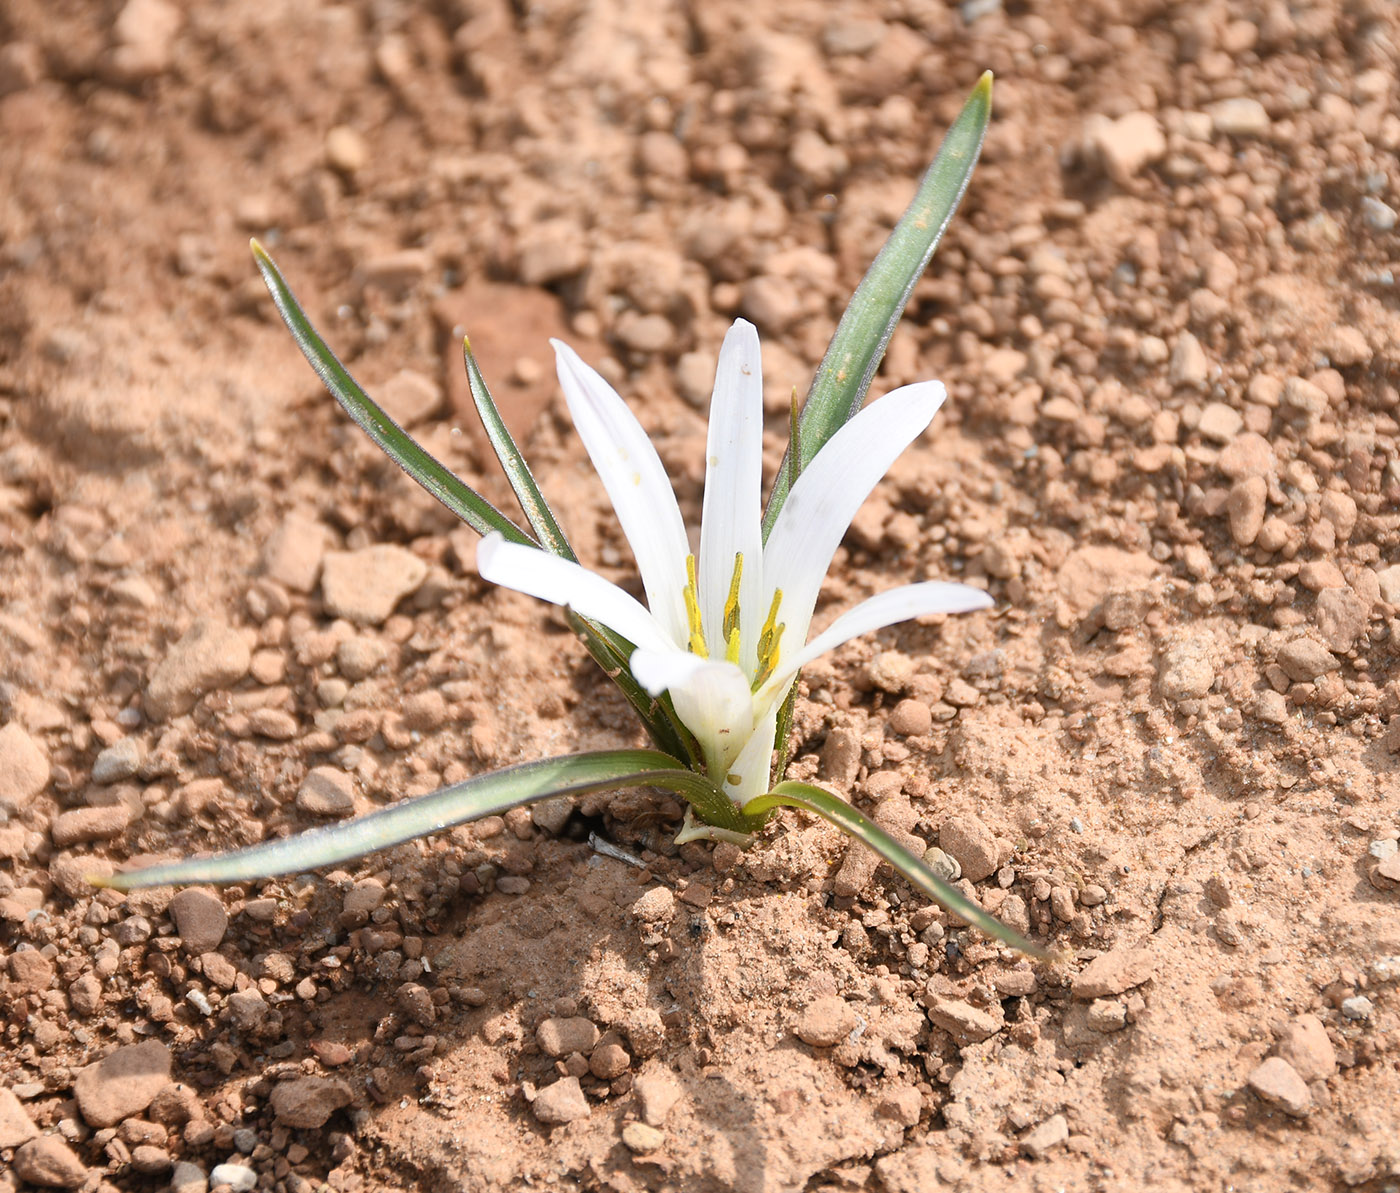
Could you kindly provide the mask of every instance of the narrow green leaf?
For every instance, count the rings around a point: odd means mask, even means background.
[[[150,886],[197,883],[225,884],[301,872],[340,863],[540,799],[622,787],[655,786],[675,791],[698,808],[714,810],[715,798],[725,799],[704,777],[691,772],[673,758],[655,751],[630,749],[571,755],[527,763],[473,778],[420,797],[409,799],[345,823],[323,827],[237,851],[163,864],[134,871],[89,879],[96,885],[125,891]],[[731,820],[742,820],[738,809],[728,802]]]
[[[688,744],[689,735],[669,711],[667,703],[656,699],[644,690],[631,675],[628,665],[633,646],[602,624],[579,616],[574,610],[565,608],[566,616],[571,627],[600,668],[618,687],[643,723],[656,747],[687,765],[694,766],[699,758],[698,749]]]
[[[484,429],[520,505],[542,546],[557,555],[576,563],[577,558],[534,479],[532,474],[500,414],[470,347],[469,341],[464,337],[463,344],[465,366],[473,399]]]
[[[843,314],[806,397],[800,422],[799,454],[794,458],[792,443],[776,478],[762,524],[765,542],[798,471],[806,466],[833,434],[861,408],[876,371],[917,281],[924,271],[964,193],[980,153],[991,110],[992,74],[985,72],[946,136],[911,203],[864,277]]]
[[[855,808],[820,788],[806,783],[790,781],[778,784],[771,793],[748,802],[742,810],[747,815],[761,814],[779,806],[802,808],[820,816],[849,836],[874,850],[914,886],[931,899],[993,937],[1034,958],[1049,959],[1050,954],[1012,930],[937,876],[928,866]]]
[[[274,262],[255,238],[250,244],[257,265],[278,310],[301,351],[329,391],[370,438],[413,479],[457,517],[482,534],[495,530],[512,542],[534,546],[533,540],[482,496],[466,485],[403,430],[359,385],[312,326]]]
[[[773,772],[776,779],[782,780],[789,758],[793,718],[800,675],[800,671],[793,679],[779,710],[775,737],[777,753],[777,761]]]

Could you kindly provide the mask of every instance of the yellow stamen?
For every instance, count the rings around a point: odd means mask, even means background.
[[[726,661],[737,665],[740,661],[740,632],[737,625],[730,631],[726,645]]]
[[[689,651],[703,658],[709,658],[708,654],[698,602],[698,581],[695,555],[691,554],[686,558],[687,584],[683,593],[686,609],[689,633]]]
[[[741,553],[736,553],[730,588],[725,604],[723,620],[723,634],[727,643],[739,627],[739,600],[743,558]]]
[[[757,671],[751,686],[753,691],[757,691],[771,676],[776,669],[780,655],[780,642],[786,624],[776,622],[782,601],[782,590],[775,590],[767,617],[760,633],[757,651],[758,661]]]

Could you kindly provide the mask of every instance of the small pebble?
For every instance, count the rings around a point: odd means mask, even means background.
[[[110,60],[112,72],[121,80],[131,83],[161,74],[171,66],[173,54],[173,44],[184,18],[180,9],[164,0],[127,0],[117,17],[112,30],[115,43]]]
[[[39,1135],[39,1130],[13,1091],[5,1086],[0,1086],[0,1150],[15,1148]]]
[[[213,1186],[226,1185],[235,1193],[249,1193],[257,1186],[258,1178],[255,1170],[244,1165],[229,1163],[224,1163],[215,1166],[209,1174],[209,1181]]]
[[[925,736],[932,730],[932,715],[929,705],[924,701],[912,698],[907,698],[898,702],[889,715],[888,722],[890,729],[901,736]]]
[[[1299,682],[1310,682],[1340,667],[1340,663],[1321,643],[1309,638],[1299,638],[1285,644],[1278,651],[1277,662],[1289,679]]]
[[[997,870],[999,853],[996,839],[990,828],[975,816],[953,816],[944,821],[939,831],[939,847],[959,864],[963,877],[974,883],[981,881]]]
[[[200,1166],[189,1161],[176,1161],[173,1166],[170,1182],[170,1193],[208,1193],[208,1179]]]
[[[369,161],[369,147],[361,134],[351,127],[342,125],[331,128],[325,137],[325,148],[327,163],[336,171],[347,174],[353,174],[362,169]]]
[[[324,555],[321,580],[323,598],[327,613],[363,625],[380,625],[390,617],[399,601],[415,592],[427,577],[428,565],[420,558],[401,547],[384,543],[349,552],[331,551]]]
[[[1394,229],[1397,223],[1397,213],[1395,209],[1383,202],[1371,196],[1366,196],[1361,199],[1362,220],[1369,229],[1376,232],[1388,232]]]
[[[356,682],[369,676],[383,664],[389,653],[389,646],[382,639],[367,635],[359,635],[342,640],[336,648],[336,663],[341,674],[348,680]]]
[[[1096,999],[1090,1004],[1087,1014],[1088,1025],[1092,1030],[1102,1033],[1109,1033],[1121,1030],[1126,1026],[1126,1006],[1118,1000]]]
[[[634,1154],[654,1152],[662,1146],[666,1139],[666,1132],[644,1122],[630,1121],[623,1125],[621,1133],[622,1143]]]
[[[587,1018],[574,1016],[550,1018],[543,1021],[536,1030],[536,1040],[543,1052],[552,1057],[563,1057],[575,1052],[588,1054],[600,1038],[599,1029]]]
[[[1338,1066],[1335,1049],[1322,1022],[1314,1015],[1305,1013],[1295,1017],[1280,1037],[1277,1046],[1277,1054],[1289,1063],[1304,1081],[1324,1080],[1336,1074]]]
[[[329,533],[323,524],[303,514],[294,512],[287,515],[266,541],[262,553],[262,565],[265,576],[293,592],[308,593],[314,590],[319,575]]]
[[[298,791],[296,802],[297,808],[314,815],[333,817],[345,817],[353,814],[355,789],[353,777],[338,768],[327,766],[312,768],[303,781]]]
[[[929,1006],[927,1014],[930,1021],[950,1034],[959,1045],[979,1043],[1000,1031],[1003,1025],[1000,1019],[989,1013],[960,1000],[938,999]]]
[[[636,921],[643,923],[665,925],[670,923],[676,914],[676,899],[674,894],[669,888],[657,885],[647,890],[630,905],[629,912]]]
[[[1372,1000],[1364,996],[1352,996],[1342,1001],[1340,1009],[1342,1014],[1346,1018],[1353,1021],[1361,1021],[1369,1019],[1374,1009]]]
[[[443,391],[434,379],[416,370],[401,369],[378,389],[378,397],[382,406],[391,417],[402,426],[411,427],[433,417],[439,410],[443,401]]]
[[[154,1176],[170,1170],[172,1163],[169,1153],[165,1148],[148,1144],[135,1146],[132,1150],[132,1164],[134,1169],[143,1175]]]
[[[163,1043],[154,1039],[117,1048],[103,1059],[80,1070],[72,1086],[81,1114],[90,1126],[99,1128],[113,1126],[126,1118],[144,1111],[170,1079],[172,1057],[169,1048]]]
[[[603,1080],[613,1080],[626,1072],[631,1062],[631,1058],[624,1048],[616,1043],[603,1043],[595,1047],[589,1057],[589,1068],[593,1075]]]
[[[1204,389],[1208,378],[1209,362],[1198,339],[1188,331],[1183,331],[1178,337],[1168,364],[1168,379],[1172,385],[1196,389]]]
[[[1128,181],[1150,163],[1161,160],[1167,152],[1167,142],[1157,118],[1150,111],[1129,112],[1115,120],[1099,118],[1090,131],[1091,142],[1109,176],[1120,183]]]
[[[816,999],[803,1010],[795,1027],[795,1032],[801,1040],[814,1047],[831,1047],[846,1039],[859,1023],[859,1016],[844,1000],[836,996],[824,996]]]
[[[683,1089],[670,1069],[654,1068],[638,1075],[633,1084],[633,1092],[637,1099],[642,1121],[653,1127],[663,1126],[667,1116],[683,1095]]]
[[[190,711],[200,696],[211,691],[227,689],[247,675],[251,662],[251,651],[245,638],[231,627],[203,617],[173,646],[163,661],[155,667],[147,684],[144,707],[147,714],[153,721],[163,721]]]
[[[64,848],[74,844],[115,838],[125,832],[132,820],[131,809],[124,803],[116,803],[111,805],[74,809],[60,814],[54,821],[50,830],[50,837],[55,847]]]
[[[1237,546],[1250,546],[1257,540],[1264,524],[1268,486],[1267,481],[1261,475],[1250,475],[1236,482],[1225,501],[1231,536]]]
[[[1247,1081],[1249,1088],[1265,1103],[1293,1117],[1305,1117],[1312,1108],[1313,1099],[1306,1083],[1288,1062],[1279,1057],[1272,1057],[1264,1061],[1249,1074]]]
[[[1219,135],[1243,137],[1258,137],[1267,134],[1271,127],[1270,117],[1260,101],[1251,97],[1235,97],[1209,105],[1205,108],[1211,118],[1214,131]]]
[[[1033,1159],[1041,1158],[1053,1149],[1064,1144],[1069,1137],[1069,1130],[1066,1116],[1057,1113],[1036,1126],[1021,1139],[1020,1148],[1022,1152]]]
[[[94,761],[92,775],[93,782],[100,785],[108,785],[121,782],[134,776],[139,769],[142,761],[141,743],[135,738],[124,737],[102,750]]]
[[[534,1100],[532,1108],[535,1118],[544,1125],[562,1125],[588,1116],[589,1106],[576,1076],[568,1076],[539,1091]]]
[[[1215,682],[1215,675],[1208,651],[1204,643],[1190,639],[1172,644],[1164,655],[1159,687],[1163,698],[1175,703],[1190,699],[1198,699],[1208,694]]]
[[[1084,1000],[1092,1000],[1118,994],[1150,980],[1156,971],[1158,960],[1154,953],[1147,949],[1115,949],[1096,958],[1073,979],[1072,987],[1073,997]]]
[[[938,877],[949,883],[956,882],[962,875],[962,870],[958,861],[942,849],[938,847],[931,847],[924,854],[922,860]]]
[[[349,1085],[339,1078],[309,1076],[279,1083],[272,1091],[270,1103],[278,1122],[293,1128],[311,1129],[323,1127],[334,1112],[347,1106],[353,1101],[353,1094]]]
[[[169,909],[186,952],[196,955],[212,951],[222,942],[229,923],[227,912],[218,896],[203,888],[192,887],[179,890],[171,899]]]
[[[71,1189],[83,1185],[88,1175],[88,1168],[62,1139],[54,1135],[42,1135],[25,1143],[16,1150],[13,1159],[13,1172],[22,1180],[41,1187]]]
[[[51,769],[46,753],[17,722],[11,721],[0,728],[0,808],[16,811],[23,809],[48,785]]]

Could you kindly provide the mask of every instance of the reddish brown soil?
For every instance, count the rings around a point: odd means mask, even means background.
[[[37,1178],[89,1188],[196,1190],[209,1174],[273,1189],[931,1190],[1395,1189],[1400,1178],[1400,799],[1392,720],[1400,709],[1398,9],[1386,0],[1047,0],[950,6],[942,0],[561,0],[232,4],[8,0],[0,25],[0,1191]],[[473,575],[473,539],[383,460],[323,393],[274,315],[246,253],[250,233],[265,240],[344,359],[462,474],[502,499],[467,415],[455,329],[467,329],[582,557],[624,580],[632,564],[552,384],[547,336],[564,335],[614,379],[655,436],[690,518],[698,516],[708,375],[725,326],[742,311],[763,331],[776,465],[788,392],[805,387],[843,305],[980,70],[996,70],[996,116],[972,190],[893,344],[878,386],[943,377],[951,401],[863,511],[841,551],[821,617],[910,578],[964,577],[994,593],[996,613],[896,628],[846,648],[805,675],[793,767],[963,863],[967,890],[1003,917],[1070,950],[1070,963],[1031,967],[956,925],[821,825],[790,814],[751,852],[672,845],[676,805],[635,793],[506,817],[326,873],[171,901],[172,891],[94,896],[81,877],[95,866],[245,843],[546,753],[639,742],[637,726],[551,609],[489,588]],[[198,621],[215,661],[203,695],[167,671]],[[371,574],[408,589],[392,613],[363,599]],[[644,871],[592,851],[589,829],[641,857]],[[358,550],[401,547],[360,579]]]

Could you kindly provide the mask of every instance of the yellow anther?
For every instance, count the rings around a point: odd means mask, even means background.
[[[781,606],[783,592],[779,589],[774,591],[769,610],[760,634],[760,653],[765,649],[765,644],[774,636],[776,619]]]
[[[775,590],[767,617],[760,633],[757,650],[757,671],[751,685],[753,691],[757,691],[771,676],[776,669],[780,655],[780,642],[786,624],[776,622],[782,601],[782,590]]]
[[[730,631],[726,644],[726,661],[737,665],[740,661],[740,632],[737,625]]]
[[[725,605],[723,619],[723,634],[727,644],[739,628],[739,600],[743,558],[742,553],[736,553],[729,591]]]
[[[704,658],[708,658],[708,650],[706,644],[698,601],[698,582],[695,556],[691,554],[686,558],[687,584],[683,592],[688,622],[690,652]]]

